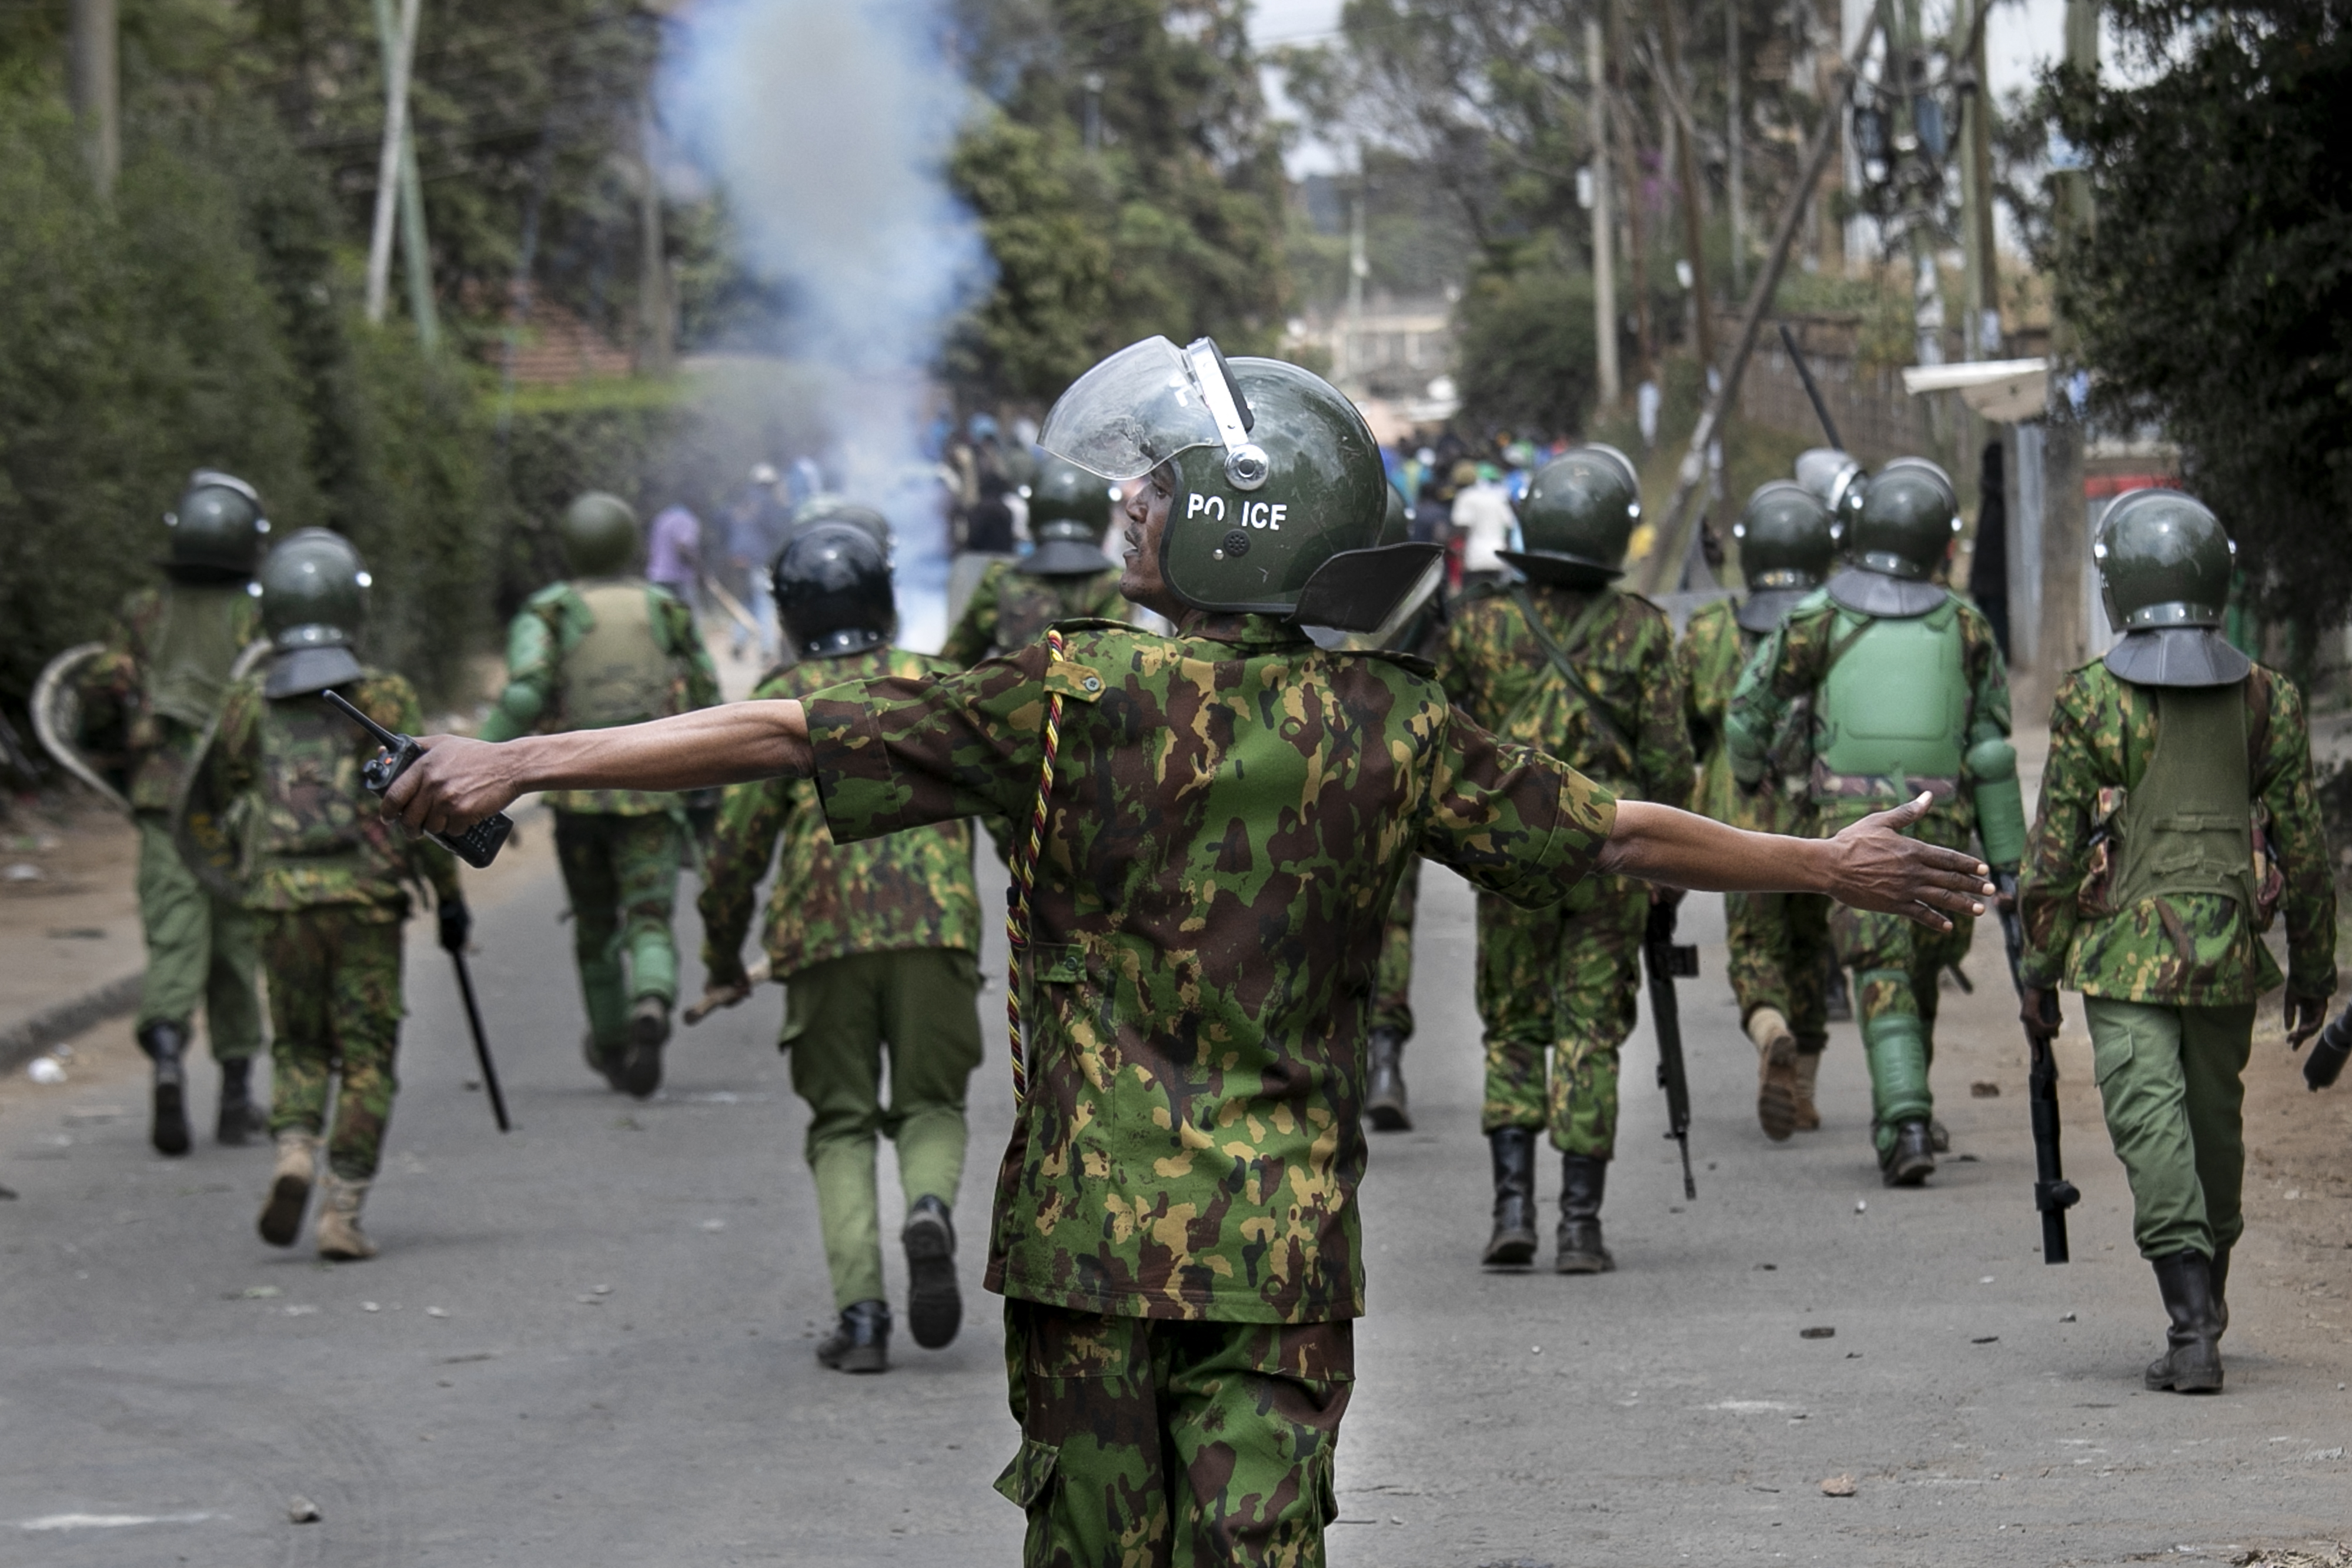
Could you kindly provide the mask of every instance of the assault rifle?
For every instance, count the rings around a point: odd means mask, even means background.
[[[1669,1118],[1668,1135],[1678,1143],[1686,1199],[1696,1199],[1689,1150],[1691,1103],[1680,1029],[1675,978],[1698,976],[1697,946],[1674,943],[1679,904],[1670,902],[1655,902],[1649,908],[1643,946],[1654,1028],[1659,1050],[1658,1082],[1666,1094]]]
[[[2071,1260],[2066,1211],[2080,1199],[2079,1189],[2063,1176],[2056,1064],[2052,1044],[2058,1026],[2053,999],[2044,994],[2043,1030],[2027,1029],[2030,1053],[2029,1103],[2036,1161],[2035,1206],[2041,1216],[2044,1264],[2063,1264]],[[1998,906],[2010,972],[2021,998],[2024,989],[2021,976],[2024,938],[2016,900],[2017,885],[2014,873],[1995,872],[2000,900]]]

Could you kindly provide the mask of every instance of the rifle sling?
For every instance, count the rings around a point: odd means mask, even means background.
[[[1629,770],[1636,760],[1635,749],[1597,691],[1570,662],[1570,651],[1580,647],[1607,612],[1613,612],[1616,595],[1613,589],[1600,590],[1593,601],[1570,626],[1564,644],[1552,637],[1523,584],[1513,583],[1508,592],[1556,671],[1584,698],[1585,706],[1611,743],[1624,754]]]

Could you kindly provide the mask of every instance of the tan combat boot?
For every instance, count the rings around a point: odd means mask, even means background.
[[[1797,1126],[1796,1038],[1778,1008],[1759,1007],[1750,1015],[1746,1028],[1759,1054],[1758,1115],[1763,1132],[1774,1142],[1787,1141]]]
[[[377,1249],[361,1229],[361,1212],[370,1183],[342,1178],[330,1170],[321,1178],[322,1200],[315,1233],[318,1255],[334,1261],[362,1260],[375,1256]]]
[[[297,1130],[279,1132],[276,1141],[277,1157],[268,1195],[257,1219],[257,1228],[262,1239],[273,1246],[289,1247],[298,1239],[316,1174],[319,1138],[316,1134]]]
[[[1822,1051],[1796,1054],[1794,1061],[1796,1107],[1795,1126],[1800,1131],[1820,1130],[1822,1120],[1814,1099]]]

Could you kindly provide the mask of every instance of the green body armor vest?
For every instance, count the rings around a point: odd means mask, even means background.
[[[146,670],[146,698],[150,711],[192,730],[202,731],[218,711],[230,672],[241,649],[235,629],[236,611],[247,593],[242,585],[199,586],[168,582],[163,591],[163,622]]]
[[[2210,688],[2141,688],[2158,703],[2158,742],[2143,775],[2114,821],[2120,856],[2113,906],[2127,911],[2147,898],[2168,894],[2213,894],[2237,900],[2241,914],[2252,920],[2256,910],[2252,838],[2252,781],[2247,752],[2247,716],[2243,685]]]
[[[591,625],[577,643],[563,653],[558,709],[568,729],[607,727],[667,716],[672,713],[676,660],[661,644],[653,622],[652,590],[642,580],[625,580],[577,586],[576,591],[590,612]]]
[[[1949,599],[1924,616],[1864,620],[1841,611],[1839,638],[1838,650],[1819,693],[1820,738],[1816,747],[1817,770],[1847,779],[1891,779],[1899,796],[1909,779],[1958,781],[1961,774],[1970,700],[1958,600]]]

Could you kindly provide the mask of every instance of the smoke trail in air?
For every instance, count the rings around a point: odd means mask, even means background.
[[[791,300],[793,351],[833,372],[834,460],[846,492],[889,510],[898,536],[898,570],[905,641],[932,648],[945,633],[946,543],[919,470],[927,376],[949,322],[987,283],[992,267],[977,225],[947,187],[944,169],[971,96],[940,48],[947,26],[938,0],[701,0],[683,9],[664,65],[661,99],[670,130],[723,193],[745,264]]]

